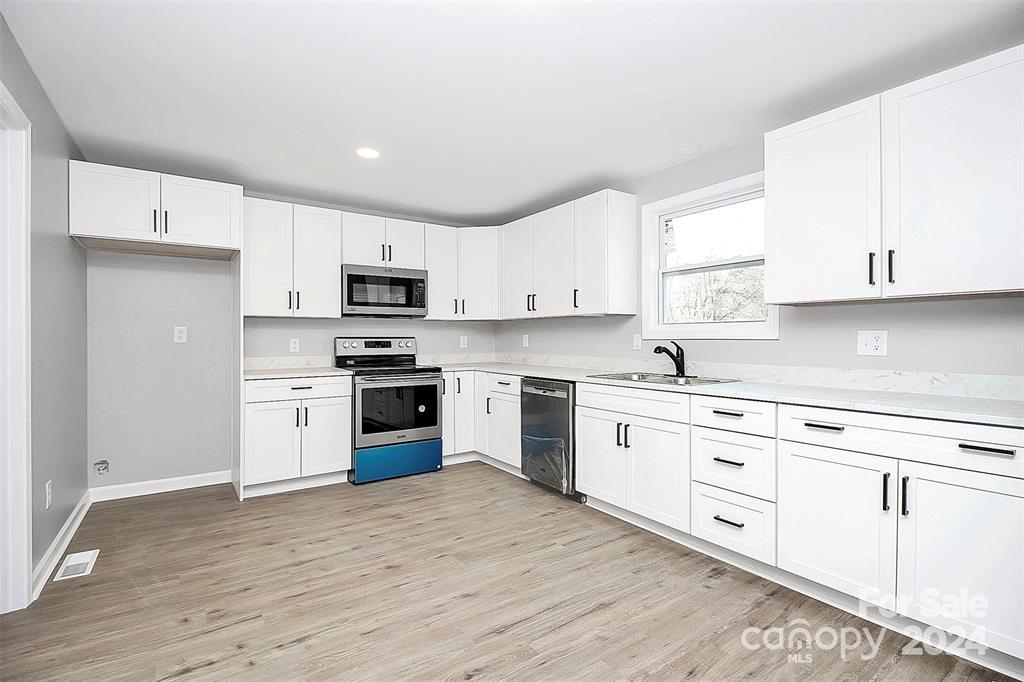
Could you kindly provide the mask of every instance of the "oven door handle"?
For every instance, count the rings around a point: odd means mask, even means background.
[[[362,384],[372,384],[378,386],[391,383],[401,384],[416,383],[426,384],[433,383],[439,383],[442,378],[439,374],[420,374],[418,375],[393,375],[385,377],[361,377],[356,380],[357,385]]]

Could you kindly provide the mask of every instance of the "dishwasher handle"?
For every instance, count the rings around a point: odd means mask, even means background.
[[[524,385],[521,389],[523,393],[527,393],[563,399],[568,399],[568,392],[563,390],[547,389]]]

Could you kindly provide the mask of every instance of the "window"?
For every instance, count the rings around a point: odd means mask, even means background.
[[[762,175],[758,173],[644,206],[644,252],[646,265],[644,277],[644,337],[651,338],[778,338],[777,310],[764,301],[764,275],[765,205]]]

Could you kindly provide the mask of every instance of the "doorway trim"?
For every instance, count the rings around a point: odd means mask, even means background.
[[[0,233],[0,365],[0,511],[0,613],[25,608],[32,600],[31,455],[31,370],[30,246],[31,123],[4,84],[0,81],[0,222],[4,226]]]

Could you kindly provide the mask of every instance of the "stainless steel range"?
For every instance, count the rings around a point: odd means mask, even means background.
[[[335,337],[335,367],[352,370],[354,377],[354,433],[355,455],[350,480],[356,484],[437,470],[441,469],[441,368],[416,365],[416,340],[411,337]]]

